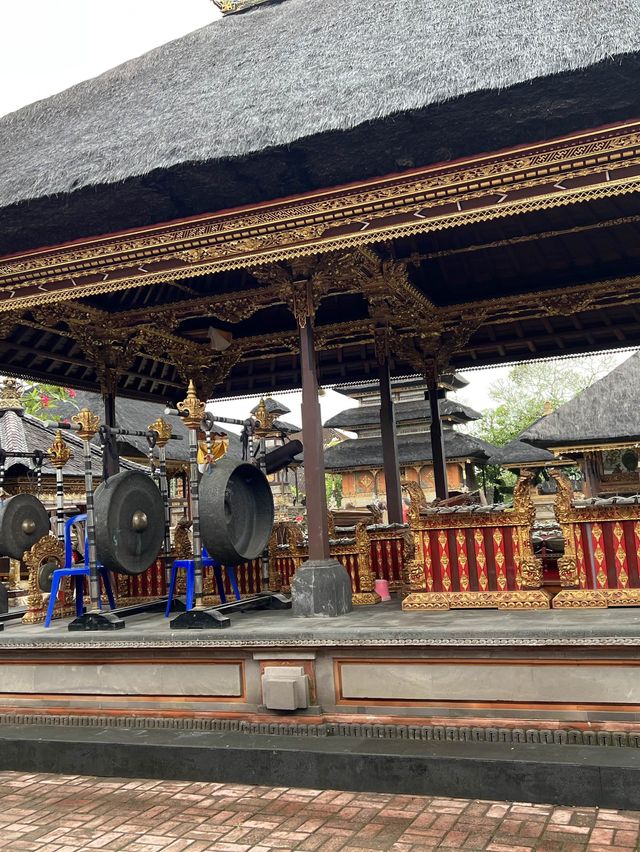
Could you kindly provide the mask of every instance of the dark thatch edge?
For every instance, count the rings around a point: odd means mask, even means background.
[[[46,100],[0,119],[0,141],[4,167],[0,176],[1,254],[296,194],[520,144],[637,117],[640,38],[640,7],[632,0],[585,4],[583,0],[517,0],[503,4],[406,0],[390,9],[378,0],[289,0],[219,21]]]
[[[366,426],[380,426],[380,408],[377,404],[348,408],[335,415],[325,422],[325,427],[345,429],[349,431],[355,431],[359,428]],[[427,424],[431,422],[429,406],[428,401],[411,401],[395,403],[394,408],[396,424],[414,422]],[[481,414],[469,407],[449,399],[442,399],[439,404],[440,413],[442,418],[459,423],[465,423],[481,419]]]

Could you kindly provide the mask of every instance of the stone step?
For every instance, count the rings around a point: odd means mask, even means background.
[[[317,738],[158,729],[72,728],[27,725],[0,727],[0,770],[216,782],[471,798],[640,810],[640,752],[636,749],[562,745],[365,740],[353,737]]]

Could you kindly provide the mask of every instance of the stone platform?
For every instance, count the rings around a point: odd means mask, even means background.
[[[263,611],[231,614],[232,627],[217,631],[174,631],[160,614],[129,616],[124,630],[102,633],[69,633],[65,622],[55,622],[51,629],[8,622],[0,636],[0,713],[121,718],[127,716],[188,721],[240,719],[250,724],[387,726],[390,733],[416,725],[455,729],[449,738],[467,737],[459,731],[474,728],[511,730],[502,736],[520,741],[522,730],[559,728],[575,742],[588,742],[594,731],[624,731],[626,739],[640,731],[640,611],[634,609],[576,612],[546,611],[528,612],[456,611],[437,613],[402,613],[396,601],[330,619],[295,618],[290,611]],[[301,666],[310,680],[309,708],[288,714],[265,710],[260,679],[266,666]]]

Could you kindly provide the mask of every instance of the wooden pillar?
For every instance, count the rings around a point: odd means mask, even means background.
[[[117,446],[117,441],[115,435],[108,435],[106,442],[103,448],[103,474],[105,479],[111,477],[119,472],[119,458]],[[110,390],[103,390],[104,416],[104,422],[106,426],[115,428],[116,424],[115,406],[116,402],[116,395],[114,391]]]
[[[403,524],[403,512],[400,473],[397,445],[395,414],[391,390],[390,371],[388,356],[385,355],[384,359],[380,362],[379,373],[381,405],[380,409],[381,433],[388,523]]]
[[[427,376],[427,391],[430,408],[431,418],[430,432],[436,497],[438,500],[447,499],[449,495],[447,478],[446,459],[442,426],[439,408],[437,375],[435,371]]]
[[[319,402],[312,317],[308,315],[299,323],[302,390],[302,427],[304,443],[304,464],[309,555],[310,561],[330,559],[325,477],[323,438],[321,411]],[[311,304],[310,297],[307,304]]]
[[[600,490],[600,480],[597,465],[597,456],[595,452],[586,452],[584,456],[584,462],[585,496],[590,497],[597,497]]]
[[[473,463],[468,460],[465,464],[465,483],[467,488],[472,492],[478,490],[478,483],[475,468]]]

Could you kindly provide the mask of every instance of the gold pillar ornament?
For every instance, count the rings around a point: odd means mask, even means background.
[[[100,428],[100,418],[87,408],[83,408],[78,413],[73,415],[71,419],[73,423],[80,427],[77,432],[80,438],[85,441],[91,441]]]
[[[254,412],[254,417],[257,422],[256,435],[265,437],[270,435],[275,431],[277,434],[277,430],[274,430],[274,423],[277,418],[277,412],[269,413],[265,399],[261,398],[260,402]]]
[[[190,429],[199,429],[202,420],[205,412],[205,403],[198,398],[193,380],[189,380],[187,395],[185,399],[177,404],[177,408],[179,412],[183,412],[187,415],[183,419],[186,426]]]
[[[171,437],[172,431],[170,424],[161,417],[149,425],[148,430],[156,434],[156,444],[159,448],[166,446]]]
[[[56,468],[62,469],[72,457],[73,454],[64,440],[60,430],[58,430],[51,446],[48,450],[48,454],[52,465]]]

